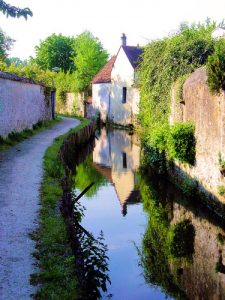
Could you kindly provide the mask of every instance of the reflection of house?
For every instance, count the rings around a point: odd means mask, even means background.
[[[92,93],[92,103],[94,108],[100,111],[101,117],[104,122],[107,118],[116,123],[126,125],[134,123],[136,114],[138,113],[139,95],[139,89],[135,86],[136,70],[138,61],[142,51],[139,47],[126,45],[126,37],[124,33],[122,36],[122,44],[116,56],[113,56],[98,74],[93,78]]]
[[[94,165],[98,171],[102,173],[114,186],[119,200],[122,206],[122,211],[125,216],[128,204],[139,203],[139,192],[135,189],[136,181],[135,171],[138,169],[139,165],[140,147],[138,141],[135,136],[129,135],[123,131],[115,130],[106,134],[106,130],[102,129],[100,138],[96,141],[96,145],[93,153],[93,157]]]

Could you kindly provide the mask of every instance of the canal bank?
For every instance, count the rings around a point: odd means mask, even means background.
[[[32,274],[31,279],[32,284],[38,286],[34,297],[38,299],[74,299],[82,299],[81,292],[81,288],[78,275],[79,269],[75,268],[77,260],[75,258],[73,248],[71,247],[72,241],[67,220],[62,214],[64,207],[62,202],[68,191],[67,178],[69,181],[70,175],[69,163],[74,160],[73,153],[78,150],[77,145],[81,146],[89,140],[95,129],[95,124],[83,118],[80,125],[63,135],[56,138],[51,146],[47,150],[44,157],[44,173],[40,191],[41,202],[40,219],[39,227],[32,233],[32,237],[36,242],[36,251],[32,254],[36,259],[38,267],[37,272]],[[64,156],[65,152],[68,154],[66,158]]]

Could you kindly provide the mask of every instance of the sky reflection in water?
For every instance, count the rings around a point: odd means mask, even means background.
[[[136,136],[132,136],[123,131],[115,130],[108,134],[104,128],[97,140],[93,154],[93,162],[96,169],[107,178],[108,182],[99,188],[96,194],[90,197],[84,196],[80,202],[86,207],[85,216],[81,224],[89,231],[92,232],[94,236],[98,236],[101,230],[104,232],[105,242],[108,246],[109,265],[111,285],[103,298],[110,294],[113,295],[112,299],[129,300],[144,299],[156,299],[154,300],[166,299],[165,295],[158,290],[146,284],[143,275],[143,271],[139,264],[139,258],[136,246],[140,247],[142,242],[143,236],[147,226],[147,215],[143,210],[142,202],[140,204],[140,196],[135,186],[137,181],[136,174],[140,161],[140,146],[139,141]]]

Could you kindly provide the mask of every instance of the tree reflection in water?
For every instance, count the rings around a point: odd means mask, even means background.
[[[218,236],[224,235],[224,223],[219,217],[215,217],[210,211],[203,207],[198,205],[196,198],[193,203],[178,190],[160,177],[149,178],[141,171],[139,186],[145,211],[148,213],[148,226],[144,235],[142,245],[142,249],[139,249],[140,261],[146,282],[153,286],[158,287],[169,296],[178,299],[189,299],[220,300],[225,299],[224,257],[224,244],[219,241]]]

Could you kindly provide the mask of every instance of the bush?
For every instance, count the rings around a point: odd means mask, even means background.
[[[218,233],[216,238],[218,243],[222,245],[224,245],[225,243],[225,236],[220,233]]]
[[[183,86],[185,82],[190,75],[191,74],[186,74],[182,76],[177,79],[176,84],[176,93],[175,98],[176,96],[176,102],[179,103],[183,102]]]
[[[189,177],[184,177],[186,178],[183,178],[181,183],[180,185],[181,189],[185,195],[187,195],[189,197],[193,197],[195,196],[197,192],[198,184],[197,180],[193,179]]]
[[[224,196],[225,194],[225,186],[221,185],[218,186],[218,191],[219,195]]]
[[[208,79],[208,85],[211,92],[215,93],[219,93],[222,91],[220,90],[225,90],[225,41],[222,37],[222,39],[220,39],[215,42],[214,53],[208,57],[207,65]]]
[[[189,220],[184,220],[172,226],[168,234],[168,241],[170,253],[173,257],[177,258],[184,257],[191,257],[194,252],[194,245],[195,231],[194,227]]]
[[[151,133],[148,137],[148,141],[147,144],[154,149],[155,149],[160,153],[164,152],[166,149],[167,141],[169,133],[169,127],[167,126],[160,126],[155,128],[154,128]]]
[[[208,21],[204,24],[193,24],[189,26],[186,24],[182,24],[176,34],[163,40],[157,40],[150,42],[145,48],[139,68],[140,90],[141,94],[139,120],[144,130],[145,135],[150,136],[153,130],[164,125],[168,125],[170,106],[170,93],[172,85],[178,78],[192,72],[197,68],[206,64],[208,56],[214,52],[214,41],[211,37],[212,30],[215,28],[215,23],[211,23]]]
[[[169,136],[168,141],[168,149],[169,153],[172,158],[175,158],[184,163],[187,163],[193,165],[195,160],[195,143],[194,130],[194,126],[190,123],[177,123],[171,127]]]

